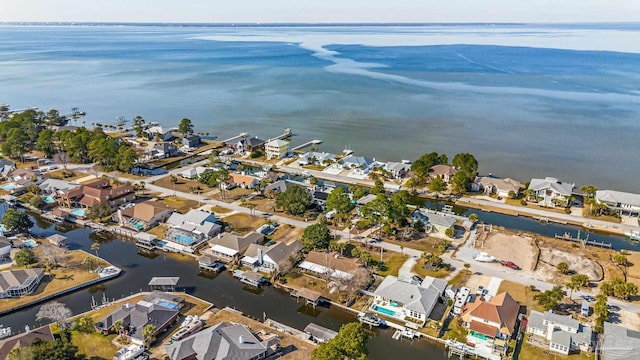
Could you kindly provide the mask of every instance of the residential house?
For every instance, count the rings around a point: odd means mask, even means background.
[[[0,159],[0,177],[5,178],[12,170],[16,169],[16,165],[15,162],[9,161],[4,159]]]
[[[207,167],[199,166],[192,168],[188,168],[176,174],[179,176],[188,179],[196,179],[203,173],[208,170],[214,170],[216,169],[212,167]]]
[[[376,289],[373,294],[374,300],[370,308],[373,311],[404,322],[410,322],[423,327],[438,302],[442,302],[442,296],[446,288],[447,284],[445,280],[427,277],[419,284],[414,283],[406,279],[401,279],[394,276],[387,276]]]
[[[392,178],[396,179],[400,179],[404,178],[409,171],[410,171],[411,165],[410,163],[402,162],[387,162],[385,165],[385,170],[386,170],[390,173]]]
[[[543,179],[537,179],[535,178],[531,179],[528,189],[532,190],[537,202],[539,206],[554,207],[557,205],[562,206],[567,206],[575,186],[574,183],[562,182],[555,178],[551,177],[547,177]]]
[[[282,179],[274,182],[264,187],[263,192],[264,196],[273,196],[276,194],[280,194],[284,192],[289,187],[295,185],[305,188],[307,186],[305,183],[297,181],[286,179]]]
[[[314,191],[312,195],[312,204],[314,204],[324,209],[329,194],[327,192],[319,191]]]
[[[279,139],[268,141],[265,145],[266,159],[277,159],[286,157],[289,151],[288,146],[289,146],[289,142]]]
[[[358,214],[360,214],[360,211],[363,206],[369,203],[377,198],[377,195],[373,194],[367,194],[356,201],[356,209]]]
[[[113,207],[130,201],[136,198],[132,185],[123,185],[112,187],[107,179],[100,179],[89,183],[78,186],[69,190],[61,191],[57,199],[59,204],[68,208],[77,208],[75,207],[88,208],[99,203],[108,204]]]
[[[453,216],[446,214],[426,209],[418,208],[411,215],[411,222],[414,223],[421,221],[425,227],[425,233],[432,234],[446,235],[447,229],[454,227],[455,219]]]
[[[265,141],[261,139],[257,137],[245,137],[241,139],[235,144],[236,152],[240,153],[249,152],[256,150],[263,149],[265,146]]]
[[[521,184],[519,181],[509,178],[498,178],[490,175],[488,176],[477,177],[472,184],[472,190],[477,191],[483,191],[487,195],[494,195],[507,198],[512,191],[517,196],[520,191]]]
[[[621,214],[636,215],[640,215],[640,194],[637,194],[624,192],[609,190],[597,190],[595,196],[596,203],[605,204],[610,209],[620,213]]]
[[[234,185],[246,189],[252,189],[260,185],[261,181],[259,178],[253,176],[235,173],[230,173],[228,178],[225,183],[227,188]]]
[[[166,346],[167,357],[174,360],[254,360],[267,358],[273,354],[275,349],[279,346],[279,337],[269,334],[255,334],[251,333],[246,325],[236,324],[219,323],[183,339]]]
[[[222,230],[221,226],[217,223],[218,221],[214,214],[208,211],[200,209],[193,209],[185,214],[174,212],[165,223],[170,227],[165,234],[165,239],[182,239],[184,244],[184,239],[191,239],[194,241],[189,245],[194,247],[198,245],[202,242],[219,234]]]
[[[70,190],[79,186],[77,183],[75,183],[63,180],[51,178],[47,178],[40,185],[40,189],[42,190],[43,194],[48,195],[54,196],[61,192]]]
[[[183,305],[184,299],[181,297],[158,291],[154,291],[134,305],[127,303],[119,307],[95,324],[96,331],[106,334],[118,332],[113,326],[117,321],[122,320],[124,329],[121,329],[130,342],[140,345],[144,344],[145,340],[142,334],[145,326],[152,323],[156,329],[154,337],[166,330],[174,323],[178,320],[179,310]]]
[[[0,271],[0,299],[5,298],[11,298],[18,297],[29,294],[35,290],[44,276],[44,268],[29,268],[22,270],[10,270]]]
[[[210,248],[202,251],[217,257],[221,260],[227,262],[237,261],[247,248],[252,244],[258,244],[264,242],[264,235],[253,232],[251,232],[242,237],[236,233],[224,233],[220,234],[209,241]]]
[[[343,168],[351,170],[352,174],[363,176],[369,174],[374,168],[380,164],[373,158],[366,157],[360,156],[348,155],[342,159],[342,164]]]
[[[298,164],[302,166],[309,165],[321,165],[328,166],[336,160],[335,155],[330,153],[322,152],[309,152],[300,155],[298,160]]]
[[[532,310],[528,318],[526,331],[532,335],[545,338],[549,343],[549,350],[566,355],[573,352],[586,351],[592,351],[593,334],[590,325],[583,325],[569,315],[565,316],[553,313],[551,310],[543,313]]]
[[[160,201],[154,200],[148,200],[143,202],[142,202],[118,211],[118,220],[120,225],[131,228],[138,231],[144,231],[151,228],[160,223],[165,221],[174,211],[174,210]]]
[[[640,353],[640,331],[634,330],[617,325],[604,321],[601,345],[599,347],[600,355],[601,360],[628,360],[638,358],[638,354]]]
[[[11,351],[16,348],[21,348],[30,346],[36,339],[46,342],[53,341],[54,337],[51,331],[50,325],[46,325],[39,328],[0,340],[0,359],[8,359]]]
[[[439,164],[431,167],[428,171],[429,177],[433,179],[433,178],[440,177],[445,183],[449,183],[453,177],[458,171],[458,170],[449,165]]]
[[[147,134],[147,139],[150,140],[160,139],[162,141],[170,141],[173,137],[172,132],[176,128],[164,128],[160,126],[152,126],[143,131]]]
[[[363,266],[358,259],[352,258],[346,258],[335,252],[328,252],[310,251],[304,260],[297,266],[303,270],[326,279],[348,280],[352,278],[355,271]]]
[[[167,142],[160,143],[154,144],[151,150],[151,158],[158,159],[168,158],[173,157],[178,155],[178,148],[171,143]]]
[[[302,244],[299,241],[295,240],[287,244],[280,242],[267,246],[256,244],[250,244],[241,260],[241,263],[252,268],[257,271],[269,273],[278,273],[287,263],[291,263],[290,259],[292,256],[295,260],[303,248]]]
[[[29,169],[21,168],[16,168],[8,173],[8,179],[11,181],[25,186],[25,187],[33,183],[39,184],[44,180],[39,172],[34,171]]]
[[[63,247],[67,246],[67,237],[60,234],[54,234],[47,237],[47,240],[52,244],[59,247]]]
[[[183,136],[182,141],[182,145],[187,148],[196,148],[201,145],[201,140],[200,136],[194,134],[191,134]]]
[[[462,309],[462,313],[460,317],[469,331],[469,335],[483,340],[488,338],[508,341],[514,334],[514,330],[519,310],[519,305],[507,292],[503,292],[486,301],[481,296],[476,296],[474,300],[465,304]]]

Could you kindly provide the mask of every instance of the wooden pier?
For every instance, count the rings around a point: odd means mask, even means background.
[[[290,137],[293,136],[292,130],[290,128],[286,128],[282,134],[277,136],[273,138],[268,139],[266,142],[267,143],[271,141],[278,140],[282,140]]]
[[[322,140],[317,139],[313,139],[315,140],[312,140],[297,146],[292,148],[291,151],[296,151],[307,147],[311,145],[318,145],[322,143]]]
[[[246,138],[248,135],[248,133],[244,132],[243,133],[221,141],[222,143],[227,144],[228,144],[234,141],[242,138]]]
[[[576,238],[572,237],[570,233],[567,232],[563,235],[558,235],[556,232],[555,237],[557,239],[578,243],[579,243],[583,246],[587,246],[586,245],[598,247],[611,249],[613,244],[607,243],[587,240],[589,239],[588,233],[584,240],[580,238],[580,231]]]

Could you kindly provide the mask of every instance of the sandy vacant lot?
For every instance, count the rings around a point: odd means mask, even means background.
[[[594,261],[585,257],[554,249],[546,248],[541,248],[541,252],[540,261],[554,267],[558,265],[559,263],[564,262],[568,264],[570,270],[574,271],[575,273],[584,274],[588,276],[590,280],[597,281],[601,279],[603,275],[602,268]]]
[[[488,236],[484,244],[484,251],[495,257],[498,260],[511,261],[519,266],[522,272],[531,273],[535,264],[535,257],[538,251],[533,244],[533,239],[528,237],[517,235],[511,235],[494,232]],[[500,267],[500,264],[495,265]]]

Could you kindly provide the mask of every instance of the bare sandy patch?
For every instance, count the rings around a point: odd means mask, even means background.
[[[507,234],[496,232],[489,235],[484,243],[484,251],[495,257],[498,260],[511,261],[520,267],[522,272],[531,274],[535,265],[537,250],[533,243],[533,239],[527,236]]]
[[[553,267],[556,267],[559,263],[564,262],[569,266],[569,269],[576,273],[587,275],[591,281],[597,281],[601,279],[603,275],[602,267],[596,262],[586,257],[554,249],[546,248],[541,248],[540,261]]]

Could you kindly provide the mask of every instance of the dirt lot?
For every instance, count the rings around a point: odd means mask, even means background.
[[[266,222],[264,218],[257,216],[252,217],[249,215],[242,213],[237,213],[224,217],[224,221],[229,225],[230,231],[234,231],[243,235],[255,230]]]
[[[535,263],[537,251],[532,238],[515,234],[509,234],[494,232],[487,237],[487,239],[484,244],[484,251],[495,257],[498,260],[511,261],[521,267],[520,271],[532,276]],[[493,265],[500,267],[499,262]]]
[[[564,262],[569,265],[569,269],[575,272],[575,273],[584,274],[588,276],[590,280],[597,281],[601,279],[603,275],[602,269],[597,262],[583,256],[549,248],[541,248],[541,252],[540,261],[555,268],[559,263]],[[550,273],[544,269],[543,274],[548,275],[549,279],[550,280],[556,277],[556,272],[552,272]]]
[[[300,239],[303,232],[303,228],[299,228],[289,225],[281,225],[274,234],[271,235],[271,239],[277,241],[282,241],[280,242],[288,243],[296,239]]]

